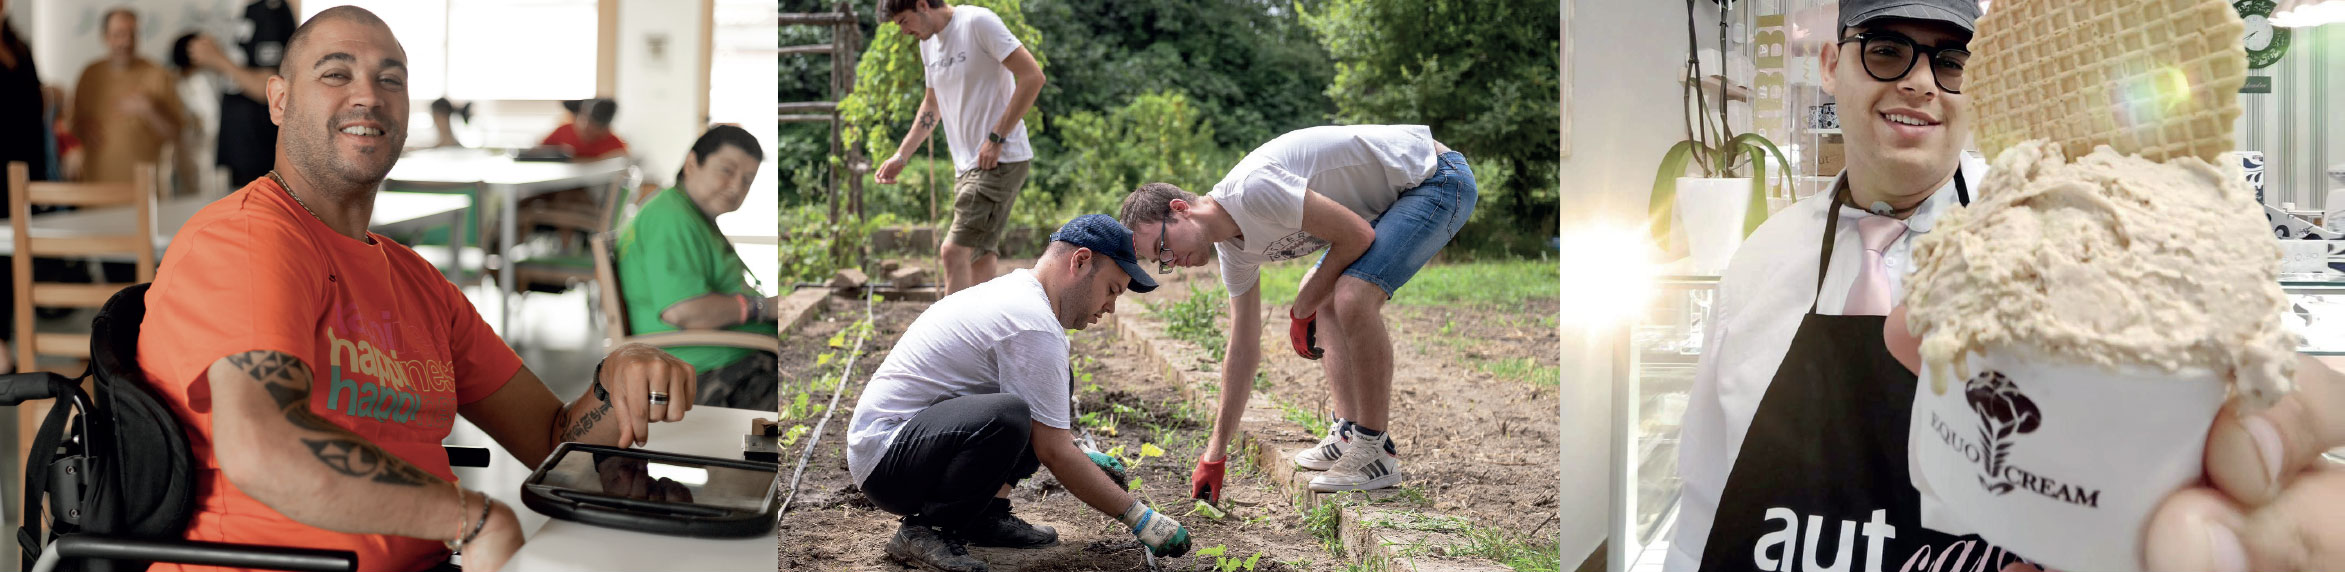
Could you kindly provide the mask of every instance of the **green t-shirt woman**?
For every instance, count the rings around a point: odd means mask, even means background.
[[[646,334],[689,329],[720,329],[775,335],[774,299],[758,294],[756,280],[713,221],[716,216],[739,209],[763,158],[756,139],[738,126],[717,126],[696,140],[677,184],[651,198],[620,231],[616,243],[617,270],[628,314],[629,334]],[[724,368],[752,355],[755,350],[712,346],[667,347],[668,352],[692,365],[699,375]]]

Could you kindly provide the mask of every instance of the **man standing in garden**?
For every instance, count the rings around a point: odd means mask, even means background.
[[[1013,485],[1046,466],[1068,492],[1092,508],[1120,519],[1151,552],[1179,557],[1189,546],[1188,530],[1125,492],[1102,468],[1121,472],[1120,460],[1080,449],[1074,442],[1068,331],[1086,328],[1114,309],[1117,297],[1127,289],[1145,294],[1157,285],[1138,265],[1131,232],[1106,215],[1083,215],[1059,228],[1033,270],[1023,269],[935,303],[906,329],[857,402],[847,434],[850,475],[876,507],[905,517],[884,551],[891,559],[947,572],[984,572],[986,564],[969,555],[966,545],[1035,549],[1058,544],[1052,527],[1032,525],[1010,513],[1008,497]]]
[[[943,121],[955,172],[952,225],[938,252],[945,279],[945,295],[995,277],[1000,242],[1016,197],[1027,177],[1033,153],[1022,122],[1046,80],[1035,58],[992,10],[974,6],[954,7],[941,0],[881,0],[881,15],[918,40],[927,88],[914,122],[895,155],[886,160],[876,173],[877,183],[893,184],[914,152]]]
[[[1323,441],[1294,458],[1299,467],[1327,472],[1312,478],[1311,489],[1324,492],[1379,489],[1398,485],[1397,451],[1387,434],[1393,362],[1391,341],[1380,313],[1385,302],[1438,252],[1471,217],[1478,195],[1475,179],[1463,156],[1434,140],[1426,126],[1317,126],[1286,133],[1248,154],[1211,192],[1202,197],[1165,183],[1144,184],[1123,200],[1120,217],[1141,244],[1151,244],[1162,273],[1174,265],[1199,267],[1215,256],[1231,298],[1232,326],[1222,368],[1221,400],[1212,434],[1191,480],[1194,497],[1219,499],[1227,446],[1234,438],[1259,362],[1262,293],[1258,287],[1260,265],[1327,251],[1303,281],[1290,310],[1290,342],[1299,356],[1322,361],[1334,398],[1334,420]]]

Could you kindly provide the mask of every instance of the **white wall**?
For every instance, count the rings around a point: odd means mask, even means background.
[[[1563,232],[1601,221],[1632,226],[1642,221],[1650,185],[1662,154],[1685,133],[1676,79],[1684,59],[1684,3],[1643,0],[1564,0],[1566,17],[1565,39],[1571,53],[1564,85],[1570,92],[1566,119],[1570,153],[1558,166]],[[1570,566],[1583,560],[1605,540],[1614,502],[1610,444],[1614,421],[1611,409],[1614,376],[1612,334],[1590,336],[1566,327],[1562,334],[1561,485],[1559,504],[1563,561]]]
[[[615,99],[620,105],[613,129],[627,139],[633,154],[643,166],[647,180],[671,184],[682,158],[707,122],[698,112],[708,91],[699,71],[709,63],[702,60],[701,45],[706,8],[700,0],[620,0]],[[655,54],[653,39],[661,41]]]

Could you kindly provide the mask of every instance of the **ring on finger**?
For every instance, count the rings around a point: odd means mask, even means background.
[[[655,405],[667,405],[670,401],[669,393],[653,391],[649,393],[649,403]]]

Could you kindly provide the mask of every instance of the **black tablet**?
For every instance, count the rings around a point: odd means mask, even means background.
[[[524,482],[522,496],[526,507],[551,517],[624,530],[691,537],[750,537],[772,532],[779,503],[774,485],[779,465],[772,463],[684,455],[574,443],[564,443]]]

